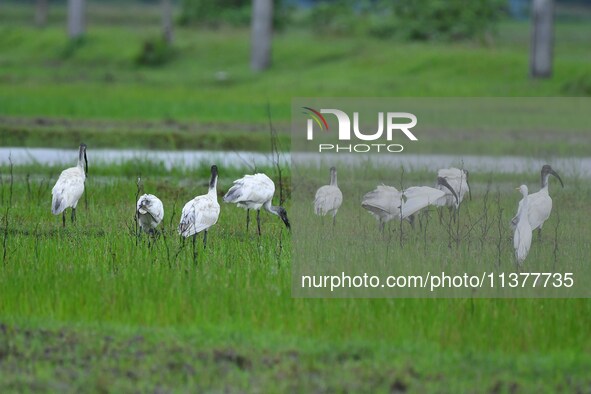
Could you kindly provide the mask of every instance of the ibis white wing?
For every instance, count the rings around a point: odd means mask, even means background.
[[[446,178],[446,180],[458,196],[459,204],[463,201],[465,194],[469,192],[469,189],[467,181],[467,176],[465,172],[457,168],[450,168],[446,169],[440,169],[438,172],[438,177]],[[442,185],[438,184],[436,188],[444,192],[444,196],[433,203],[433,205],[442,206],[457,206],[458,203],[449,189]]]
[[[316,193],[314,203],[315,214],[323,216],[327,214],[327,213],[331,213],[339,209],[342,203],[343,199],[342,193],[337,186],[326,185],[319,188]]]
[[[254,209],[258,209],[266,202],[272,199],[275,189],[274,183],[269,177],[261,173],[251,175],[247,175],[235,181],[233,185],[223,197],[223,201],[229,203],[236,203],[241,207]]]
[[[164,217],[164,211],[162,201],[155,196],[150,194],[143,194],[138,200],[136,209],[138,214],[140,225],[145,232],[158,226]]]
[[[74,167],[63,170],[55,185],[52,190],[52,213],[56,215],[62,213],[67,207],[76,207],[78,202],[84,191],[85,173],[80,167]]]
[[[379,185],[376,189],[365,194],[362,200],[362,207],[379,218],[381,216],[389,216],[398,217],[401,203],[401,194],[395,187],[383,185]]]
[[[402,219],[406,219],[406,218],[431,204],[432,204],[440,198],[444,196],[444,192],[435,188],[424,186],[418,187],[410,187],[403,192],[404,197],[404,201],[402,205]]]
[[[541,191],[529,195],[528,200],[528,219],[531,226],[532,230],[542,227],[544,223],[549,217],[552,210],[552,200],[548,193],[544,193]]]
[[[182,211],[181,218],[178,230],[183,237],[188,237],[207,229],[217,223],[220,211],[220,207],[216,200],[207,195],[197,197],[186,204]]]

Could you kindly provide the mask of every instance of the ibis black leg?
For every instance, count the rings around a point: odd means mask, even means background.
[[[247,209],[246,222],[246,230],[248,233],[249,225],[249,213],[250,209]]]
[[[409,221],[413,230],[415,229],[415,218],[414,214],[409,216]]]
[[[203,245],[204,249],[206,248],[207,236],[207,230],[205,230],[204,233],[203,241]]]
[[[152,241],[154,240],[154,229],[150,229],[148,233],[148,248],[150,249],[152,245]]]
[[[542,227],[538,228],[537,237],[538,241],[541,241],[542,239],[542,228],[540,228]]]
[[[257,225],[258,233],[259,237],[261,235],[260,222],[260,210],[257,210]]]
[[[65,229],[66,224],[65,211],[64,209],[62,216],[62,224]]]
[[[196,232],[193,236],[192,242],[193,250],[193,258],[195,263],[197,262],[197,258],[198,254],[196,246],[196,242],[197,234]]]
[[[72,208],[71,217],[71,221],[73,224],[76,220],[76,208]]]

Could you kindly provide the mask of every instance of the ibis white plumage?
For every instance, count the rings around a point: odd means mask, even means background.
[[[381,230],[384,230],[385,223],[393,219],[404,220],[406,219],[412,222],[413,215],[417,212],[426,207],[433,204],[445,195],[443,191],[436,188],[425,186],[410,187],[401,192],[391,186],[379,185],[376,189],[364,195],[362,202],[362,207],[369,211],[378,220]],[[453,189],[445,179],[440,177],[438,183],[449,189],[452,194],[457,198]]]
[[[529,206],[528,213],[528,219],[532,229],[532,231],[538,229],[538,237],[541,237],[541,233],[544,222],[549,218],[552,210],[552,198],[550,197],[548,188],[549,184],[549,175],[555,176],[560,182],[562,187],[564,187],[563,182],[558,174],[553,170],[551,166],[546,164],[542,167],[541,174],[541,188],[538,192],[530,194],[528,197]],[[516,215],[511,222],[513,229],[517,224],[518,219]]]
[[[154,233],[156,228],[161,222],[164,216],[164,210],[162,202],[159,198],[151,194],[144,194],[137,200],[136,213],[139,225],[142,230],[147,233],[152,234]]]
[[[521,265],[528,255],[531,246],[532,238],[532,227],[528,219],[528,215],[530,206],[529,204],[528,189],[526,185],[522,185],[516,189],[520,191],[523,197],[518,206],[518,211],[516,217],[515,216],[516,222],[514,232],[514,237],[513,241],[515,253],[515,257],[518,264]]]
[[[88,164],[86,152],[87,146],[82,143],[79,148],[78,161],[77,166],[66,169],[60,175],[55,185],[52,190],[52,214],[57,215],[62,214],[62,223],[64,227],[66,222],[65,211],[68,208],[72,208],[71,215],[72,224],[76,219],[76,208],[79,200],[84,192],[85,186],[85,182],[88,170]]]
[[[446,206],[457,209],[463,200],[466,193],[468,193],[471,200],[471,193],[468,178],[468,171],[463,169],[454,168],[440,169],[438,172],[438,178],[444,178],[455,192],[455,195],[445,186],[438,182],[436,188],[443,191],[445,195],[433,203],[434,205],[441,206]]]
[[[333,216],[333,225],[335,224],[337,212],[343,201],[343,195],[337,184],[337,172],[335,167],[330,167],[330,183],[319,188],[315,194],[314,207],[316,215],[323,216],[328,214]]]
[[[180,222],[178,229],[179,234],[185,238],[193,236],[193,246],[194,246],[197,234],[203,231],[204,235],[203,242],[205,249],[207,238],[207,230],[216,224],[220,213],[220,206],[217,200],[217,189],[218,169],[214,164],[211,168],[211,175],[209,185],[208,193],[204,195],[198,196],[186,203],[182,211]]]
[[[245,175],[244,177],[234,181],[233,185],[223,197],[223,201],[227,203],[235,203],[239,207],[247,209],[247,218],[246,227],[248,232],[249,220],[249,212],[251,208],[257,211],[257,220],[258,234],[261,235],[260,224],[260,210],[263,208],[270,213],[279,217],[284,223],[287,228],[290,229],[290,223],[287,216],[287,211],[282,206],[272,206],[272,200],[275,189],[273,181],[266,175],[262,173],[258,173],[253,175]]]

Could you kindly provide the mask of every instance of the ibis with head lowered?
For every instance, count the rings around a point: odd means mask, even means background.
[[[385,223],[393,219],[403,220],[407,220],[413,223],[414,214],[426,207],[435,203],[436,201],[445,196],[445,192],[436,188],[425,186],[420,186],[410,187],[400,192],[395,187],[383,185],[379,185],[376,189],[364,195],[362,202],[362,207],[369,211],[378,220],[381,230],[384,230]],[[437,182],[449,190],[456,199],[458,198],[451,185],[443,178],[439,177]]]
[[[159,198],[151,194],[144,194],[137,200],[136,213],[140,229],[149,234],[154,234],[158,225],[160,224],[164,216],[164,210],[162,202]]]
[[[233,185],[223,197],[223,201],[227,203],[234,203],[238,206],[247,210],[246,226],[247,232],[249,225],[249,212],[251,208],[257,211],[257,227],[259,236],[261,235],[260,224],[260,212],[261,208],[280,218],[288,229],[290,229],[290,223],[287,216],[287,211],[281,206],[272,206],[272,200],[275,189],[274,182],[266,175],[262,173],[258,173],[253,175],[245,175],[244,177],[234,181]]]

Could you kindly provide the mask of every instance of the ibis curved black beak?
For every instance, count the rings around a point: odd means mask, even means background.
[[[442,185],[449,189],[450,191],[454,196],[456,200],[456,203],[459,204],[459,199],[455,191],[451,186],[446,179],[442,177],[438,177],[437,181],[439,185]]]
[[[84,171],[85,169],[85,175],[89,174],[88,173],[88,162],[86,152],[87,148],[86,144],[82,143],[81,143],[79,147],[78,165],[81,166],[82,160],[83,158],[85,162]]]
[[[286,210],[282,208],[279,212],[279,217],[281,218],[288,230],[291,230],[289,219],[288,219]]]
[[[558,174],[557,172],[556,172],[552,169],[550,169],[549,173],[556,177],[560,182],[562,187],[563,189],[564,187],[564,185],[562,180]]]

